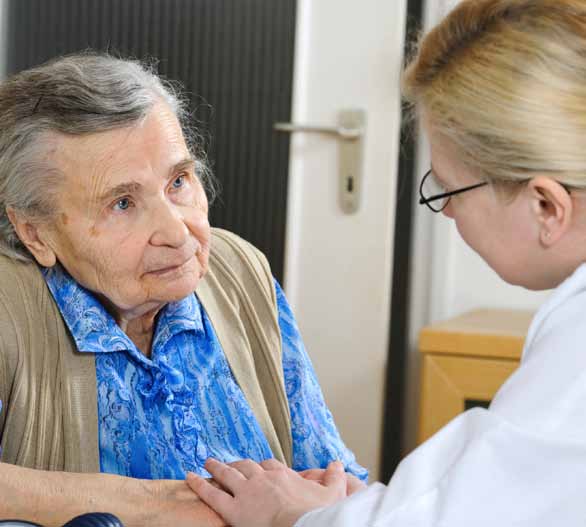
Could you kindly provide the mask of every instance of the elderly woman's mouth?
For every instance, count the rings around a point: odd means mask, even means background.
[[[195,257],[195,254],[183,262],[179,264],[169,265],[162,266],[146,272],[145,275],[149,275],[153,276],[164,277],[170,276],[176,274],[180,274],[188,270],[191,266]]]

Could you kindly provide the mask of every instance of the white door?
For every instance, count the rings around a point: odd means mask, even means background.
[[[313,361],[329,406],[348,446],[354,450],[359,462],[370,468],[372,481],[378,477],[389,320],[394,214],[400,122],[399,80],[403,55],[406,0],[298,0],[298,9],[293,114],[293,122],[314,125],[335,125],[340,109],[357,108],[367,111],[367,121],[363,165],[364,175],[360,208],[355,214],[343,214],[338,201],[338,141],[333,137],[302,133],[293,134],[291,145],[290,178],[286,251],[285,289],[296,314],[307,349]]]

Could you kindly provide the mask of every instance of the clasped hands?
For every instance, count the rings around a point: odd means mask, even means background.
[[[338,461],[333,462],[325,469],[312,469],[298,473],[273,459],[257,463],[250,460],[245,460],[227,464],[222,463],[210,458],[206,463],[205,467],[220,487],[215,486],[206,480],[192,473],[188,473],[186,482],[199,498],[219,514],[232,527],[291,527],[306,512],[333,504],[366,487],[358,478],[344,472],[344,466]]]

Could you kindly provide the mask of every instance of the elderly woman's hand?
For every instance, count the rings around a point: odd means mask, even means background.
[[[0,518],[10,518],[26,520],[45,525],[61,525],[82,513],[107,511],[117,516],[127,526],[154,527],[226,527],[224,521],[194,494],[184,481],[170,480],[145,480],[104,473],[74,473],[31,469],[6,463],[0,463]]]
[[[225,527],[225,522],[209,507],[194,495],[184,481],[168,480],[140,480],[148,487],[152,503],[144,505],[145,509],[150,506],[148,525],[158,526],[189,527]],[[140,525],[147,526],[146,522]]]
[[[324,472],[320,482],[307,479],[276,460],[268,460],[258,464],[249,460],[239,462],[230,466],[209,458],[206,464],[206,468],[217,482],[227,491],[216,488],[204,479],[189,473],[186,481],[193,491],[207,504],[224,518],[232,527],[290,527],[306,512],[332,504],[346,497],[347,480],[343,465],[338,461],[331,463]]]

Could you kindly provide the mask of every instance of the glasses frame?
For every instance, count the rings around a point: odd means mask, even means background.
[[[440,194],[434,195],[428,197],[424,196],[423,189],[425,181],[432,173],[434,169],[429,169],[422,179],[419,188],[419,193],[420,197],[419,202],[420,205],[426,205],[431,210],[437,214],[446,208],[452,196],[478,188],[485,186],[490,183],[486,181]],[[430,204],[444,198],[448,198],[440,208],[435,207]]]

